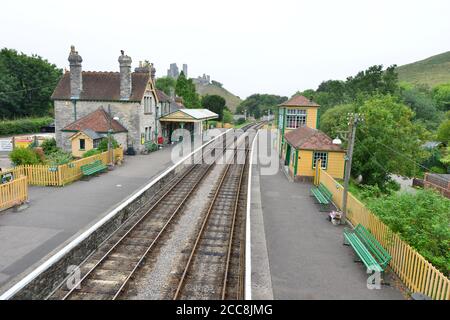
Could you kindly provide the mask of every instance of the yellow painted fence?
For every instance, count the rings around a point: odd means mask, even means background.
[[[82,177],[81,166],[97,160],[101,160],[105,164],[109,163],[108,151],[102,153],[85,158],[73,161],[67,164],[55,166],[45,165],[23,165],[1,172],[4,174],[11,172],[15,177],[26,176],[27,178],[28,184],[32,185],[49,186],[63,186],[69,183],[77,180]],[[113,155],[115,162],[123,160],[123,148],[118,148],[114,150],[114,155]]]
[[[400,235],[391,231],[389,227],[385,224],[349,192],[347,204],[347,218],[354,226],[361,224],[366,227],[389,252],[392,257],[390,264],[391,268],[412,292],[419,292],[438,300],[450,300],[450,279],[437,269],[413,248],[401,239]],[[343,186],[336,181],[324,170],[318,169],[316,173],[315,184],[322,183],[333,195],[333,201],[337,207],[342,208],[343,190]]]
[[[0,210],[4,210],[19,204],[27,200],[28,196],[28,192],[27,177],[23,176],[20,177],[8,182],[0,185]]]

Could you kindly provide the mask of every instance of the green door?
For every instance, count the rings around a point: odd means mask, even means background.
[[[289,166],[290,162],[291,154],[291,147],[288,143],[286,149],[285,161],[285,165],[288,166]]]

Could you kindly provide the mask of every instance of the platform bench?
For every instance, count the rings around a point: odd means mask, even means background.
[[[318,187],[314,187],[310,189],[312,195],[316,198],[318,202],[322,207],[324,209],[328,207],[328,206],[331,202],[332,196],[332,194],[321,182]]]
[[[359,258],[369,270],[379,272],[384,272],[388,265],[391,259],[391,256],[375,238],[363,225],[359,224],[353,229],[344,228],[344,245],[350,245],[353,249]]]
[[[84,176],[88,176],[102,172],[107,169],[107,166],[103,164],[101,160],[96,160],[88,164],[81,166],[80,168]]]

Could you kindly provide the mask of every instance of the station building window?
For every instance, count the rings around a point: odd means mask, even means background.
[[[313,159],[313,168],[316,168],[316,163],[320,158],[321,162],[321,167],[322,169],[326,169],[327,168],[327,164],[328,154],[327,152],[314,152]]]
[[[306,125],[306,110],[294,109],[287,109],[286,112],[286,128],[293,129],[295,129]]]
[[[144,113],[149,114],[153,113],[152,112],[152,98],[149,96],[145,96],[144,99]]]

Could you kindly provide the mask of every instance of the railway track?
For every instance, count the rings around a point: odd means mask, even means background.
[[[244,157],[241,162],[228,164],[225,169],[215,190],[192,248],[180,276],[176,281],[176,288],[172,299],[231,299],[236,300],[243,299],[244,293],[244,286],[245,228],[246,186],[247,176],[249,142],[255,137],[250,137],[244,141],[245,151]],[[239,153],[235,151],[234,158],[238,157]]]
[[[190,168],[168,188],[164,189],[162,195],[148,208],[141,215],[130,220],[127,227],[120,228],[107,239],[106,250],[99,250],[89,257],[84,264],[80,266],[81,272],[81,278],[73,283],[70,288],[59,287],[50,298],[57,299],[88,299],[92,300],[103,299],[110,299],[114,300],[120,298],[130,280],[154,249],[165,233],[168,233],[169,227],[176,219],[193,193],[213,167],[215,163],[207,165],[203,164],[195,164]],[[217,149],[217,146],[208,146],[205,150]],[[253,126],[248,126],[243,130],[247,130]],[[229,258],[231,264],[232,254]],[[223,154],[226,148],[222,148]],[[231,171],[237,171],[234,167]]]

